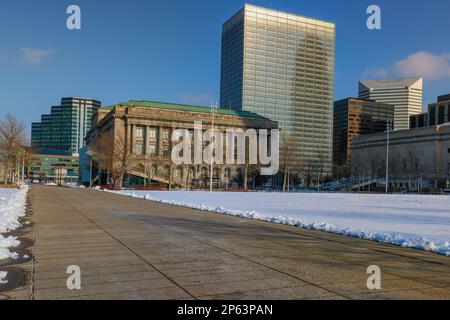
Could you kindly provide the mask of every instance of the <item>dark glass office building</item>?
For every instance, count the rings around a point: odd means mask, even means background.
[[[450,94],[446,94],[438,97],[436,103],[432,103],[428,105],[428,112],[410,116],[410,129],[415,128],[431,126],[440,125],[445,123],[450,122]]]
[[[335,24],[247,4],[223,25],[222,38],[221,85],[220,107],[254,112],[278,122],[280,129],[287,134],[295,136],[299,141],[293,147],[296,161],[304,168],[315,165],[319,160],[325,169],[325,174],[330,174],[332,164],[333,104]]]
[[[60,105],[51,107],[51,113],[42,115],[41,122],[32,123],[31,134],[32,148],[50,148],[64,150],[74,154],[78,152],[84,145],[84,138],[91,127],[91,120],[93,115],[101,106],[100,101],[92,99],[71,97],[67,98],[62,98]]]
[[[350,167],[351,153],[351,146],[354,139],[363,135],[386,131],[388,120],[391,125],[391,130],[394,122],[394,117],[395,109],[394,105],[377,102],[369,99],[353,98],[348,98],[334,102],[334,128],[333,151],[333,162],[336,167],[345,166]]]

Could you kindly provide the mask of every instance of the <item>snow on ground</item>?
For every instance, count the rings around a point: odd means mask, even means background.
[[[5,284],[9,282],[6,280],[7,274],[7,272],[5,271],[0,271],[0,284]]]
[[[444,255],[450,256],[450,196],[442,195],[398,195],[335,193],[278,193],[252,192],[248,193],[189,191],[123,191],[110,191],[119,194],[218,213],[296,226],[309,229],[313,229],[365,239],[388,243],[430,251]]]
[[[14,230],[20,226],[20,221],[19,223],[18,218],[25,215],[25,209],[26,197],[28,189],[28,186],[24,186],[20,189],[12,188],[0,188],[0,234],[9,231]]]
[[[20,189],[4,188],[0,188],[0,260],[5,259],[12,258],[14,259],[18,257],[17,253],[10,251],[10,248],[17,247],[20,243],[15,236],[4,237],[1,233],[3,233],[14,230],[20,226],[19,218],[25,215],[25,206],[28,187],[24,186]],[[3,271],[0,271],[0,283],[6,283],[5,280],[7,273]]]

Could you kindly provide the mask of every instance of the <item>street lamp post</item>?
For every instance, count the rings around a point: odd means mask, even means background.
[[[391,121],[387,120],[387,138],[386,157],[386,186],[385,190],[386,194],[388,193],[389,189],[389,148],[390,130],[390,122]]]
[[[212,121],[211,119],[212,127],[211,147],[210,156],[210,192],[214,191],[213,190],[213,151],[215,147],[215,137],[214,133],[215,115],[217,106],[217,102],[213,103],[211,103],[211,115]]]
[[[93,158],[98,154],[92,149],[88,149],[86,152],[86,153],[89,157],[90,162],[89,175],[89,187],[92,188],[93,184],[92,173],[93,175]]]

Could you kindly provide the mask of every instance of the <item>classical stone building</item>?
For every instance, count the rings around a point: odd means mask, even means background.
[[[389,147],[389,184],[392,189],[399,190],[415,190],[448,188],[450,173],[450,122],[442,125],[391,132]],[[387,138],[385,133],[376,133],[378,134],[364,135],[354,140],[352,146],[352,176],[357,177],[365,177],[359,181],[374,181],[385,178],[386,166]]]
[[[171,159],[171,155],[173,144],[171,137],[174,129],[186,129],[192,132],[194,128],[194,121],[202,121],[202,131],[210,130],[214,118],[214,128],[224,133],[228,128],[251,129],[265,129],[269,130],[277,128],[277,123],[254,113],[221,108],[217,108],[213,116],[211,108],[179,104],[147,101],[131,101],[101,108],[93,117],[92,129],[88,134],[86,138],[87,149],[94,150],[102,138],[107,136],[114,137],[111,141],[116,149],[121,148],[130,155],[130,162],[124,184],[142,184],[144,179],[148,181],[157,181],[161,183],[179,185],[185,187],[205,187],[209,185],[210,165],[206,163],[187,165],[174,165]],[[250,168],[240,165],[214,164],[213,169],[213,181],[214,187],[228,188],[234,186],[239,175],[243,178]],[[97,165],[104,172],[100,160]],[[101,183],[105,183],[103,176]]]

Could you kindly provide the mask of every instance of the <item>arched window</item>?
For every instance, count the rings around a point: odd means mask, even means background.
[[[170,166],[165,166],[164,169],[164,175],[167,177],[171,176],[170,175]]]

